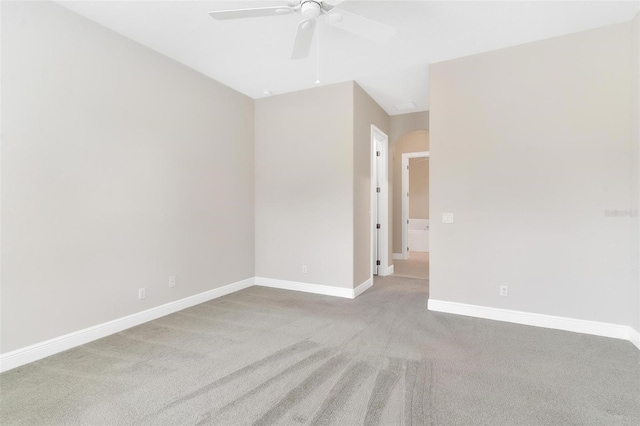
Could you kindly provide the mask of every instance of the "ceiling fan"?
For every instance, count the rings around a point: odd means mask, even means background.
[[[224,20],[271,16],[299,13],[303,18],[298,25],[293,48],[291,59],[305,59],[309,54],[317,22],[320,21],[350,33],[382,44],[392,38],[396,30],[390,26],[335,7],[345,0],[287,0],[287,5],[255,8],[214,11],[208,13],[211,17],[218,20]]]

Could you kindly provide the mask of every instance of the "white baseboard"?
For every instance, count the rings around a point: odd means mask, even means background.
[[[9,352],[0,355],[0,372],[6,371],[127,329],[178,311],[218,298],[255,285],[354,299],[373,285],[373,279],[369,279],[353,289],[256,277],[234,283],[124,317]],[[640,333],[631,327],[605,323],[515,311],[429,299],[428,310],[542,327],[628,340],[640,349]]]
[[[267,278],[259,277],[255,277],[255,285],[279,289],[299,291],[309,293],[347,298],[354,299],[354,291],[353,289],[314,284]]]
[[[387,270],[386,275],[390,275],[394,274],[394,265],[389,265],[391,266],[388,266]]]
[[[288,290],[299,291],[309,293],[339,297],[353,299],[364,292],[373,285],[373,281],[371,278],[359,285],[354,289],[336,287],[316,284],[298,282],[260,277],[255,277],[255,285],[273,288]]]
[[[507,322],[580,333],[613,338],[629,340],[640,349],[640,334],[628,326],[577,319],[525,312],[452,302],[428,299],[428,309],[432,311],[448,313]]]
[[[355,298],[362,294],[365,291],[371,287],[372,287],[373,283],[373,278],[370,278],[364,282],[356,287],[353,291],[353,298]]]
[[[401,253],[393,253],[392,255],[392,259],[397,260],[407,260],[407,256]]]
[[[336,287],[263,278],[251,278],[234,283],[140,312],[45,341],[9,352],[0,355],[0,373],[90,342],[173,313],[256,285],[275,288],[348,298],[353,299],[371,287],[373,283],[372,279],[368,279],[354,289]]]
[[[46,357],[90,342],[124,330],[207,301],[250,287],[254,285],[254,277],[227,285],[140,312],[124,317],[61,336],[23,348],[0,355],[0,373]]]
[[[640,348],[640,332],[639,332],[632,328],[630,328],[629,335],[629,341],[635,345],[639,350]]]

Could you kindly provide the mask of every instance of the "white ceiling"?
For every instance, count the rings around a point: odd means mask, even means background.
[[[320,26],[319,52],[314,41],[309,59],[294,61],[289,59],[296,29],[300,16],[296,14],[216,22],[206,12],[216,10],[285,5],[287,0],[235,1],[60,1],[59,4],[233,88],[253,98],[265,97],[265,91],[278,94],[314,87],[316,83],[316,59],[319,55],[320,84],[325,85],[354,79],[391,115],[429,109],[428,65],[432,63],[630,20],[640,9],[639,1],[570,1],[566,2],[556,1],[347,1],[338,7],[393,26],[398,30],[393,39],[385,45],[379,45],[324,24]],[[414,101],[416,108],[398,111],[396,105]]]

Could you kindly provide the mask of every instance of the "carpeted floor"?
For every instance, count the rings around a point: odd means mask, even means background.
[[[427,279],[429,276],[429,252],[410,252],[407,260],[400,260],[396,259],[393,261],[394,271],[393,276],[402,277],[422,279]]]
[[[375,286],[354,300],[255,287],[197,306],[0,375],[0,424],[72,425],[146,424],[151,425],[242,425],[246,424],[391,425],[636,425],[640,424],[640,351],[625,341],[427,312],[427,281],[395,277],[376,278]]]

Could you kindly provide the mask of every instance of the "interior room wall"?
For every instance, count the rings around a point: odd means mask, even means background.
[[[1,349],[4,353],[183,298],[254,276],[254,153],[253,100],[136,43],[50,2],[2,2],[2,254]],[[168,276],[177,276],[177,286],[168,288]],[[138,301],[138,288],[146,287],[146,298]]]
[[[429,219],[429,160],[424,158],[409,158],[409,218],[418,219]]]
[[[632,299],[638,288],[629,275],[633,265],[631,236],[636,218],[609,216],[606,211],[629,208],[632,166],[632,66],[631,23],[624,23],[432,65],[430,69],[431,218],[450,211],[456,215],[454,225],[431,221],[431,243],[436,247],[430,258],[430,295],[432,299],[625,325],[637,322]],[[500,285],[509,285],[508,297],[499,297]]]
[[[389,136],[390,144],[394,144],[403,136],[409,133],[420,130],[429,130],[429,111],[423,111],[425,112],[420,112],[404,114],[394,115],[390,117],[390,132]]]
[[[353,81],[260,99],[255,102],[256,156],[256,277],[348,288],[353,288],[354,270],[354,95]],[[307,265],[307,273],[302,273],[302,265]]]
[[[392,147],[393,167],[392,165],[393,181],[393,192],[392,196],[393,204],[393,253],[397,254],[402,253],[402,153],[429,151],[429,130],[417,130],[405,134],[395,141]]]
[[[632,126],[632,144],[635,151],[632,157],[635,161],[633,168],[633,180],[634,186],[632,192],[632,207],[637,213],[640,209],[640,110],[639,106],[640,100],[640,13],[637,13],[632,22],[631,41],[632,63],[632,106],[631,110]],[[632,324],[635,330],[640,334],[640,225],[639,227],[640,218],[636,217],[634,224],[633,239],[632,244],[634,248],[633,257],[635,261],[633,273],[633,279],[636,291],[635,299],[637,303],[635,307],[635,323]]]
[[[390,131],[390,117],[358,84],[354,82],[354,102],[353,106],[354,116],[354,206],[353,214],[354,234],[354,286],[358,286],[370,278],[371,274],[371,232],[372,228],[370,211],[371,207],[371,125],[374,125],[388,136]],[[388,265],[392,265],[391,240],[389,240],[388,257]]]

